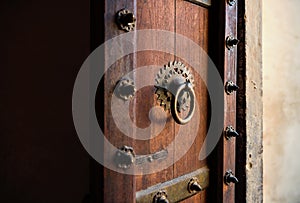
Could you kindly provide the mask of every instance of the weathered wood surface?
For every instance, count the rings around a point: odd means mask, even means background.
[[[237,47],[235,47],[230,50],[227,48],[225,48],[224,63],[224,85],[228,81],[232,81],[236,84],[236,78],[237,70],[236,66],[237,62]],[[236,138],[232,138],[229,140],[223,135],[224,150],[223,161],[223,176],[228,170],[232,170],[235,175],[236,163],[235,157],[236,153]],[[224,40],[229,36],[236,38],[237,36],[237,4],[230,6],[225,0],[225,31]],[[224,129],[228,126],[233,126],[236,130],[236,94],[235,92],[229,96],[227,93],[224,93]],[[238,183],[234,184],[232,183],[228,185],[223,182],[223,198],[222,202],[226,203],[230,203],[235,202],[235,187],[238,187]]]
[[[262,24],[262,1],[239,0],[239,38],[241,41],[239,45],[238,68],[238,84],[240,88],[238,96],[238,109],[237,113],[238,123],[238,131],[240,132],[240,136],[237,140],[237,163],[239,166],[237,173],[239,176],[242,183],[239,188],[236,189],[237,194],[236,198],[237,202],[244,202],[255,203],[263,201],[263,134],[262,115],[263,117],[262,92]]]
[[[127,1],[126,7],[133,10],[137,18],[137,29],[162,29],[176,32],[187,36],[214,55],[216,61],[221,74],[224,79],[224,83],[228,80],[236,81],[236,49],[228,51],[225,47],[225,40],[228,35],[236,36],[237,6],[229,7],[227,1],[223,0],[214,6],[207,8],[202,7],[183,0],[168,0],[163,2],[146,0],[137,2],[133,1]],[[206,161],[200,162],[196,160],[207,129],[207,123],[205,119],[208,115],[207,110],[207,94],[200,79],[197,75],[196,79],[200,81],[196,89],[196,94],[202,96],[197,98],[201,106],[202,123],[198,137],[186,156],[185,156],[173,166],[161,172],[152,175],[134,176],[123,175],[104,169],[104,200],[108,201],[127,202],[134,202],[135,195],[135,191],[143,190],[158,183],[166,181],[197,169],[202,166],[206,165]],[[153,51],[147,51],[127,56],[117,62],[107,74],[104,81],[105,89],[105,117],[106,122],[104,128],[111,143],[116,146],[120,147],[125,144],[134,147],[137,154],[144,154],[153,153],[162,149],[173,140],[178,128],[172,118],[168,119],[166,128],[160,135],[146,143],[134,140],[123,135],[116,128],[110,118],[110,100],[112,89],[123,72],[127,72],[141,66],[151,65],[156,64],[161,66],[177,58],[171,55]],[[219,163],[213,171],[212,175],[217,177],[217,182],[211,182],[211,187],[219,187],[217,195],[218,202],[234,202],[235,186],[233,185],[228,186],[223,183],[223,176],[228,169],[235,171],[235,139],[228,140],[221,138],[219,145],[219,149],[216,156]],[[157,105],[153,87],[147,87],[137,92],[130,108],[134,111],[131,115],[133,121],[140,127],[147,127],[150,123],[148,116],[148,111],[152,106]],[[107,0],[105,10],[105,39],[111,38],[122,33],[114,23],[114,16],[116,12],[125,6],[126,1],[119,0],[109,1]],[[225,109],[224,112],[224,129],[228,124],[235,127],[236,117],[236,107],[235,94],[229,96],[224,94]],[[205,202],[207,198],[207,193],[202,193],[185,202],[192,202],[196,201]],[[208,37],[217,37],[210,40],[210,46],[215,46],[215,48],[209,48]],[[212,35],[208,35],[209,23],[210,27]],[[113,182],[122,182],[122,184],[110,184]],[[216,18],[214,21],[208,20],[208,18]],[[136,82],[142,78],[136,77]]]
[[[212,8],[213,12],[212,21],[213,28],[211,34],[211,48],[212,58],[217,67],[224,82],[225,87],[226,82],[230,80],[236,83],[236,74],[237,70],[236,66],[237,48],[234,48],[230,50],[227,49],[225,40],[229,36],[236,37],[237,33],[236,25],[237,21],[237,5],[229,6],[226,0],[221,1],[213,1]],[[223,134],[210,160],[212,170],[211,181],[217,186],[210,188],[210,194],[213,202],[235,202],[235,184],[226,185],[224,182],[224,176],[227,170],[231,169],[234,173],[236,167],[235,160],[235,156],[236,138],[232,138],[228,141]],[[224,129],[230,125],[236,128],[236,92],[228,96],[223,90],[224,98]]]
[[[175,0],[156,1],[150,0],[145,0],[143,1],[136,1],[137,5],[137,30],[148,29],[166,30],[171,32],[175,32]],[[174,133],[174,121],[171,116],[168,116],[164,129],[157,136],[150,140],[136,141],[134,146],[137,154],[151,154],[164,149],[174,140],[175,131]],[[156,89],[153,85],[138,91],[134,104],[134,108],[137,126],[141,128],[148,127],[151,123],[149,119],[149,112],[152,107],[159,105],[155,91]],[[174,61],[174,55],[156,51],[144,51],[136,54],[136,68],[147,66],[155,65],[162,67],[170,61]],[[174,177],[173,166],[171,166],[166,169],[153,174],[136,176],[136,191],[142,190],[156,184],[170,180]],[[136,75],[135,79],[137,83],[143,83],[146,77],[154,80],[154,76],[156,76],[157,72],[151,72],[151,75],[146,76],[142,74]],[[158,126],[154,123],[151,130],[153,133]],[[174,156],[170,152],[167,156]],[[175,44],[175,35],[173,41]]]
[[[114,120],[112,116],[111,109],[111,100],[113,91],[116,84],[119,79],[126,73],[134,69],[133,62],[133,55],[128,55],[119,60],[110,67],[106,73],[104,77],[104,111],[102,111],[104,114],[103,120],[104,124],[104,133],[109,142],[117,148],[119,148],[125,145],[128,146],[133,146],[134,140],[120,132],[115,125]],[[103,184],[103,202],[135,202],[135,181],[134,176],[122,174],[105,168],[103,170],[103,175],[104,179]],[[124,31],[120,30],[115,22],[115,16],[118,11],[124,8],[127,3],[127,8],[133,8],[134,2],[133,0],[105,0],[105,11],[104,17],[105,25],[105,40],[108,40],[114,37],[123,33]],[[125,51],[125,47],[120,46],[120,51]],[[108,146],[104,146],[104,152],[106,151]],[[105,47],[108,49],[110,47]],[[110,162],[112,160],[107,160]]]
[[[200,68],[198,67],[190,67],[190,69],[195,78],[195,86],[194,88],[199,109],[200,114],[198,127],[196,121],[191,121],[191,127],[184,132],[185,137],[191,136],[197,128],[199,128],[197,136],[193,144],[189,150],[174,166],[174,178],[196,170],[208,164],[206,160],[200,161],[198,156],[205,139],[207,131],[208,107],[208,96],[206,86],[204,81],[207,81],[207,70],[208,66],[206,62],[207,60],[207,56],[203,55],[198,59],[201,65],[202,63],[201,71],[202,75],[201,76],[191,68]],[[200,46],[204,50],[208,52],[209,11],[208,9],[184,0],[176,0],[176,33],[186,36]],[[184,203],[201,202],[208,202],[207,196],[207,192],[206,190],[183,201]],[[195,50],[185,49],[178,45],[175,50],[179,53],[186,53],[190,56],[199,56],[199,53],[194,53]],[[175,127],[175,132],[178,132],[180,125],[176,124]],[[183,59],[177,58],[177,60],[184,62],[189,68],[189,64],[185,63]],[[180,146],[180,140],[178,140],[176,145]]]
[[[151,1],[133,1],[127,2],[127,8],[131,10],[135,13],[137,20],[136,30],[149,29],[161,29],[182,34],[192,39],[204,49],[208,50],[208,9],[183,0]],[[196,92],[201,113],[201,126],[196,140],[194,144],[187,154],[179,161],[175,165],[155,174],[132,176],[124,175],[116,173],[104,168],[104,201],[125,202],[133,202],[135,191],[143,190],[153,185],[170,180],[174,178],[198,169],[202,166],[206,165],[205,161],[199,162],[198,155],[207,131],[207,93],[205,85],[199,76],[195,75],[196,83]],[[104,86],[104,95],[105,101],[104,108],[105,134],[112,144],[119,147],[125,145],[132,146],[137,154],[147,154],[154,153],[163,149],[173,141],[178,130],[178,126],[170,116],[167,121],[165,128],[159,135],[152,139],[147,141],[140,141],[134,140],[123,135],[116,127],[110,115],[110,104],[112,89],[122,74],[139,67],[150,65],[162,66],[178,58],[170,54],[153,51],[144,51],[127,56],[115,63],[105,75]],[[154,87],[147,87],[138,91],[134,99],[131,103],[132,112],[131,117],[138,127],[144,128],[150,125],[150,121],[148,117],[149,110],[154,106],[158,105]],[[114,23],[114,14],[124,6],[125,1],[107,1],[105,9],[105,38],[106,40],[122,33]],[[203,191],[202,195],[197,195],[186,202],[200,201],[205,201],[205,194]],[[135,79],[136,83],[142,82],[145,76],[136,74]],[[192,132],[186,131],[186,137]],[[190,49],[185,51],[193,54]],[[112,184],[113,182],[118,183],[118,182],[123,184]],[[178,17],[176,19],[175,14],[176,12]],[[152,72],[152,77],[156,74]]]

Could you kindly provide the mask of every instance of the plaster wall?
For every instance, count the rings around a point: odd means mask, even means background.
[[[263,0],[263,65],[264,105],[264,202],[269,203],[300,203],[300,191],[299,187],[300,183],[300,0],[294,0],[280,1],[278,0]]]

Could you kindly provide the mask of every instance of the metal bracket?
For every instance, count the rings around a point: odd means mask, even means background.
[[[166,158],[167,158],[168,154],[168,151],[166,150],[162,150],[160,151],[159,151],[153,154],[145,155],[140,155],[136,156],[136,159],[135,164],[138,165],[142,164],[146,162],[152,162],[158,160],[162,160]]]
[[[168,202],[179,202],[196,194],[201,190],[201,191],[207,188],[209,184],[209,168],[205,167],[193,172],[179,177],[166,182],[162,183],[152,186],[145,190],[138,191],[136,194],[136,203],[147,203],[152,202],[155,198],[159,191],[164,190],[168,195]],[[198,184],[198,186],[195,185]]]
[[[211,5],[211,0],[186,0],[193,3],[199,5],[207,7],[210,7]]]
[[[131,166],[135,161],[135,155],[134,151],[132,147],[124,146],[118,150],[115,157],[115,162],[119,168],[126,169],[130,168]]]
[[[125,169],[126,169],[130,168],[133,164],[138,165],[140,165],[146,162],[150,162],[151,163],[155,161],[166,159],[168,155],[168,151],[166,150],[162,150],[152,154],[146,155],[136,155],[133,148],[132,147],[124,146],[117,151],[115,158],[115,162],[118,168]]]

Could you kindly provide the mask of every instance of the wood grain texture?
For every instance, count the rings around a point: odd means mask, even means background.
[[[262,96],[262,47],[261,45],[262,41],[262,11],[261,13],[262,5],[262,1],[255,1],[245,0],[245,15],[247,19],[245,23],[246,27],[245,43],[246,57],[246,90],[245,94],[246,98],[246,118],[245,116],[247,133],[246,152],[247,159],[246,164],[246,202],[262,202],[263,198],[263,191],[262,187],[263,179],[263,155],[262,157],[263,149],[263,133],[262,117],[263,113]],[[253,102],[253,98],[255,98],[255,102]],[[252,184],[256,182],[256,186]]]
[[[210,34],[212,38],[210,49],[212,54],[212,58],[215,63],[224,82],[224,87],[228,79],[236,83],[236,56],[237,52],[236,48],[228,50],[225,43],[226,37],[230,35],[236,37],[237,32],[236,28],[237,10],[236,6],[229,6],[225,0],[220,1],[212,1],[212,9],[213,15],[211,18],[212,31]],[[216,175],[211,177],[211,181],[215,183],[215,187],[210,187],[210,197],[213,202],[235,202],[235,184],[226,185],[224,182],[224,176],[226,171],[230,169],[235,173],[235,137],[228,141],[223,134],[212,156],[213,158],[210,162],[212,168],[211,172]],[[229,124],[236,128],[236,94],[228,95],[223,90],[224,98],[224,130]]]
[[[175,19],[175,1],[173,0],[156,1],[149,0],[137,1],[137,30],[148,29],[152,29],[165,30],[173,32],[175,31],[175,27],[174,23]],[[138,154],[152,154],[167,148],[167,146],[174,140],[174,121],[170,115],[168,114],[167,122],[162,131],[157,136],[150,140],[142,141],[135,141],[135,148]],[[137,95],[134,104],[134,108],[137,125],[142,128],[148,127],[151,124],[149,118],[149,112],[152,107],[159,106],[155,92],[156,88],[154,86],[150,86],[142,89]],[[136,54],[136,66],[137,68],[145,66],[155,65],[162,67],[170,61],[174,61],[174,56],[171,54],[155,51],[144,51]],[[136,185],[137,191],[147,188],[158,183],[167,181],[173,178],[173,166],[154,174],[136,176]],[[151,72],[151,75],[146,76],[142,74],[136,75],[135,79],[137,83],[143,83],[146,77],[155,81],[155,77],[158,72]],[[154,123],[151,128],[151,132],[155,132],[155,128],[159,127]],[[169,153],[167,157],[173,157],[173,153]],[[173,41],[175,42],[175,37]],[[159,39],[157,39],[158,43]]]
[[[236,81],[236,49],[230,50],[225,49],[225,40],[228,35],[236,36],[236,29],[237,11],[236,7],[228,7],[227,1],[212,1],[216,4],[208,9],[183,0],[175,0],[153,1],[149,0],[139,1],[127,1],[126,7],[134,12],[137,18],[137,24],[136,29],[160,29],[172,31],[186,36],[198,44],[206,51],[212,53],[217,66],[225,82],[229,80]],[[209,110],[206,88],[202,80],[206,80],[192,71],[196,80],[195,92],[200,109],[200,124],[199,133],[193,145],[185,156],[173,166],[155,174],[134,176],[122,175],[104,168],[104,202],[135,202],[135,191],[143,190],[158,183],[167,181],[195,170],[208,164],[206,160],[199,162],[198,155],[206,134],[208,124],[207,119],[209,115]],[[124,145],[133,146],[137,154],[149,154],[164,149],[169,143],[173,141],[179,128],[170,116],[164,130],[155,138],[145,142],[131,139],[119,132],[110,115],[110,102],[112,91],[117,81],[124,73],[142,66],[153,65],[162,66],[175,59],[183,62],[188,66],[187,62],[170,54],[153,51],[143,51],[125,57],[116,62],[106,74],[104,82],[104,96],[105,100],[104,107],[104,129],[107,137],[113,145],[120,147]],[[211,173],[217,181],[212,183],[214,193],[210,193],[211,197],[216,195],[217,202],[234,202],[234,185],[227,186],[223,182],[223,176],[228,169],[235,171],[235,138],[229,141],[222,138],[218,146],[214,168]],[[151,124],[147,114],[151,108],[158,105],[155,94],[155,88],[149,86],[138,91],[135,97],[131,102],[131,118],[139,128],[145,128]],[[105,6],[105,39],[109,39],[122,33],[114,22],[114,16],[116,12],[125,6],[126,1],[117,0],[111,1],[106,0]],[[225,109],[224,114],[224,129],[228,124],[235,127],[236,105],[235,94],[229,96],[224,94]],[[205,191],[183,202],[208,202],[208,195]],[[144,76],[137,74],[134,79],[137,83],[142,82]],[[197,125],[185,132],[186,136],[190,135]],[[181,50],[177,46],[178,50],[193,54],[192,50]],[[112,184],[112,182],[118,182],[123,184]],[[154,71],[150,77],[155,77]]]
[[[237,194],[236,199],[237,202],[263,202],[263,162],[262,158],[263,148],[262,140],[263,136],[262,131],[263,131],[262,118],[263,114],[262,109],[262,49],[261,45],[262,39],[262,12],[262,3],[258,1],[239,0],[239,37],[241,41],[239,45],[238,66],[238,85],[241,87],[238,95],[238,110],[237,114],[238,122],[238,129],[241,135],[237,140],[237,164],[240,166],[237,168],[237,172],[242,182],[241,187],[236,189]]]
[[[203,67],[200,67],[202,75],[201,77],[197,72],[192,69],[196,68],[199,69],[199,67],[189,67],[189,64],[185,64],[188,66],[195,78],[195,86],[194,88],[200,113],[200,120],[199,124],[192,120],[189,129],[186,129],[184,133],[186,137],[193,135],[196,128],[198,128],[197,136],[193,144],[189,150],[174,166],[174,176],[177,177],[198,169],[206,165],[206,160],[202,161],[199,161],[198,156],[206,136],[207,128],[208,111],[207,98],[207,90],[204,81],[207,81],[207,56],[202,56],[198,59],[200,64],[203,64]],[[208,52],[208,18],[209,14],[208,9],[183,0],[176,0],[176,33],[180,34],[190,39],[200,46],[204,51]],[[206,190],[196,195],[181,202],[207,202],[206,195]],[[199,53],[194,53],[195,50],[185,49],[177,43],[176,48],[176,53],[187,53],[191,58],[199,56]],[[175,132],[178,132],[180,125],[176,124],[175,127]],[[177,60],[185,63],[185,61],[177,55]],[[180,141],[178,140],[179,143],[176,145],[180,145]]]
[[[224,85],[228,81],[232,81],[236,84],[236,78],[237,70],[236,66],[237,62],[237,49],[236,47],[230,50],[225,47],[224,64]],[[237,3],[231,7],[226,0],[225,5],[225,34],[224,39],[230,36],[237,38]],[[224,149],[223,175],[229,170],[232,170],[235,175],[235,158],[236,152],[235,148],[236,146],[236,142],[235,138],[228,140],[223,135]],[[236,92],[230,95],[224,94],[224,127],[231,125],[236,129]],[[226,185],[223,181],[223,202],[231,203],[235,202],[235,188],[238,183],[234,184]]]
[[[125,74],[130,71],[134,68],[133,63],[133,55],[128,55],[119,60],[109,68],[104,77],[104,116],[103,120],[104,124],[104,134],[111,144],[118,148],[119,148],[125,145],[129,146],[133,146],[134,140],[120,132],[116,126],[112,117],[111,110],[111,100],[113,91],[118,80]],[[103,202],[135,202],[135,183],[134,176],[122,174],[108,169],[104,167],[103,177],[104,175],[103,190]],[[130,0],[105,0],[105,40],[108,40],[116,36],[121,34],[125,32],[119,29],[115,22],[115,16],[117,12],[125,7],[135,12],[134,7],[134,2]],[[120,46],[120,51],[124,50],[126,47]],[[112,162],[112,157],[108,157],[108,162]],[[104,146],[104,154],[106,151],[108,146]],[[109,55],[105,55],[106,61]],[[106,49],[110,49],[107,46]]]

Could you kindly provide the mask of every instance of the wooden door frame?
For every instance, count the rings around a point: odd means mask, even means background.
[[[262,136],[263,138],[262,111],[263,107],[262,102],[262,15],[262,2],[250,0],[238,0],[238,37],[240,41],[238,46],[237,63],[237,83],[240,88],[237,94],[237,113],[236,117],[237,125],[237,129],[241,136],[236,141],[236,167],[236,175],[239,179],[239,183],[235,190],[235,198],[236,202],[263,202],[263,144]],[[104,6],[101,0],[91,0],[91,51],[104,42]],[[98,203],[102,199],[100,194],[103,189],[102,186],[103,179],[102,174],[102,169],[95,161],[91,161],[91,193],[95,195]]]
[[[237,129],[241,136],[236,141],[236,167],[236,176],[239,177],[240,182],[238,187],[236,187],[236,202],[263,202],[263,120],[262,85],[262,1],[244,0],[238,0],[238,38],[240,42],[238,46],[238,58],[237,83],[240,88],[237,95]]]

